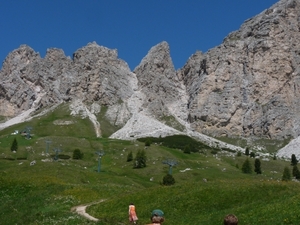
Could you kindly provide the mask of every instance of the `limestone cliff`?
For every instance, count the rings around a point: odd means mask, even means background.
[[[215,136],[240,136],[247,137],[252,136],[281,139],[291,137],[296,137],[300,135],[299,87],[300,69],[299,65],[300,59],[300,0],[283,0],[256,16],[246,21],[239,30],[231,33],[225,38],[222,44],[204,54],[197,52],[191,57],[183,68],[178,71],[186,86],[189,97],[188,109],[189,113],[189,121],[194,129],[203,133]]]
[[[48,49],[44,59],[29,46],[23,45],[8,55],[0,72],[0,115],[9,118],[14,117],[27,110],[41,108],[61,102],[79,102],[82,107],[88,109],[88,115],[99,112],[102,105],[107,107],[106,116],[113,125],[126,126],[127,131],[122,134],[137,136],[145,132],[149,135],[160,135],[150,130],[159,130],[160,134],[167,134],[178,132],[168,128],[162,131],[164,120],[170,118],[183,126],[180,132],[189,132],[194,131],[212,136],[244,137],[242,138],[254,137],[275,139],[296,138],[300,133],[300,104],[299,100],[300,56],[300,0],[281,0],[270,8],[244,22],[238,30],[231,33],[224,39],[222,44],[204,53],[198,51],[190,57],[184,67],[175,72],[170,53],[169,45],[164,41],[151,48],[134,71],[130,71],[126,62],[118,58],[117,51],[99,45],[94,42],[77,50],[72,58],[66,57],[61,49]],[[151,122],[146,131],[137,125],[143,126],[146,121]]]

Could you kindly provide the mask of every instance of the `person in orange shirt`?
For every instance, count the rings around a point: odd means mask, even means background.
[[[132,203],[130,203],[129,208],[129,212],[128,210],[129,216],[129,222],[135,224],[136,224],[136,222],[138,219],[135,209],[135,205]]]

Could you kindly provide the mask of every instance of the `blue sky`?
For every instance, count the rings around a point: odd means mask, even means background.
[[[223,39],[231,32],[238,29],[243,22],[275,4],[278,0],[6,0],[0,2],[0,27],[1,31],[0,54],[1,68],[3,61],[8,54],[22,44],[29,45],[44,58],[47,48],[55,47],[63,49],[67,56],[71,56],[78,49],[96,40],[97,44],[113,49],[117,49],[119,57],[127,62],[132,70],[139,64],[143,57],[147,54],[151,47],[163,41],[167,41],[170,46],[171,56],[176,69],[181,68],[192,54],[197,50],[204,52],[222,43]]]

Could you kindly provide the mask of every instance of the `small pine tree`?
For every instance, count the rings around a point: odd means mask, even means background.
[[[242,167],[242,172],[247,174],[251,174],[252,172],[252,168],[250,162],[251,161],[247,158],[243,164]]]
[[[142,168],[146,167],[146,154],[144,150],[138,150],[137,154],[134,161],[135,161],[134,164],[134,168]]]
[[[291,159],[291,165],[293,166],[297,165],[298,161],[296,158],[295,154],[292,154]]]
[[[249,147],[246,147],[245,151],[245,155],[248,156],[249,156]]]
[[[164,176],[163,179],[163,185],[168,185],[166,186],[174,185],[175,184],[175,180],[173,176],[170,174],[168,174]]]
[[[291,175],[290,171],[288,167],[285,167],[283,172],[282,181],[287,181],[291,180]]]
[[[73,152],[73,154],[72,158],[75,159],[82,159],[83,158],[83,154],[79,149],[75,149]]]
[[[277,160],[277,157],[275,153],[273,156],[273,160]]]
[[[292,174],[294,178],[295,176],[295,179],[299,180],[300,178],[300,172],[297,166],[298,165],[293,166]]]
[[[261,168],[261,163],[259,159],[255,159],[255,167],[254,172],[256,172],[256,174],[261,174],[262,173]]]
[[[251,152],[250,155],[251,158],[255,158],[255,153],[253,152]]]
[[[130,151],[127,156],[127,162],[129,162],[133,160],[133,155],[132,151]]]
[[[14,138],[14,139],[11,146],[11,151],[17,151],[18,149],[18,144],[16,138]]]
[[[151,145],[151,141],[148,137],[148,139],[146,139],[145,143],[145,147],[146,145],[147,147]]]

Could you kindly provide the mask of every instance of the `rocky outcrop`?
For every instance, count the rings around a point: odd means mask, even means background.
[[[147,97],[143,103],[142,107],[151,115],[158,119],[164,116],[169,116],[171,115],[186,122],[187,116],[187,98],[185,88],[179,80],[177,76],[171,59],[169,46],[165,41],[151,48],[147,55],[143,58],[141,62],[134,70],[138,80],[138,84],[140,91],[146,95]]]
[[[281,0],[270,8],[244,22],[238,30],[231,33],[224,39],[222,44],[204,53],[198,51],[190,57],[184,67],[175,72],[167,42],[162,42],[153,47],[132,72],[125,61],[118,58],[117,51],[99,45],[94,42],[77,50],[72,58],[66,57],[62,49],[48,49],[45,58],[41,58],[39,54],[29,47],[24,45],[10,53],[5,60],[0,75],[0,115],[7,117],[14,117],[26,110],[40,108],[60,102],[72,102],[72,113],[85,113],[87,117],[92,118],[100,136],[101,124],[97,124],[93,115],[98,113],[103,105],[106,109],[106,118],[113,124],[124,128],[112,136],[116,138],[131,138],[143,135],[166,135],[179,132],[165,125],[166,118],[172,118],[184,127],[180,132],[191,133],[201,133],[216,137],[222,136],[248,138],[253,137],[276,139],[296,138],[300,133],[300,94],[299,90],[300,66],[300,0]],[[80,102],[81,110],[76,110],[76,102]]]
[[[226,37],[221,45],[203,54],[197,51],[179,72],[179,76],[183,78],[189,94],[189,121],[194,129],[200,132],[214,136],[236,136],[247,137],[251,136],[280,139],[299,136],[300,132],[299,128],[299,86],[300,34],[299,30],[300,2],[295,0],[282,0],[267,10],[245,22],[238,31],[233,32]]]
[[[4,62],[3,67],[0,73],[0,99],[1,105],[0,110],[0,114],[9,117],[14,117],[23,111],[35,107],[38,103],[39,107],[44,107],[62,101],[70,101],[79,99],[90,104],[96,102],[102,105],[113,105],[118,104],[127,99],[133,94],[135,76],[130,70],[127,63],[117,58],[117,51],[100,46],[95,43],[89,43],[88,45],[76,51],[73,56],[73,60],[65,56],[61,49],[48,49],[44,60],[32,49],[28,46],[24,45],[10,53]],[[40,98],[39,103],[34,101]]]

